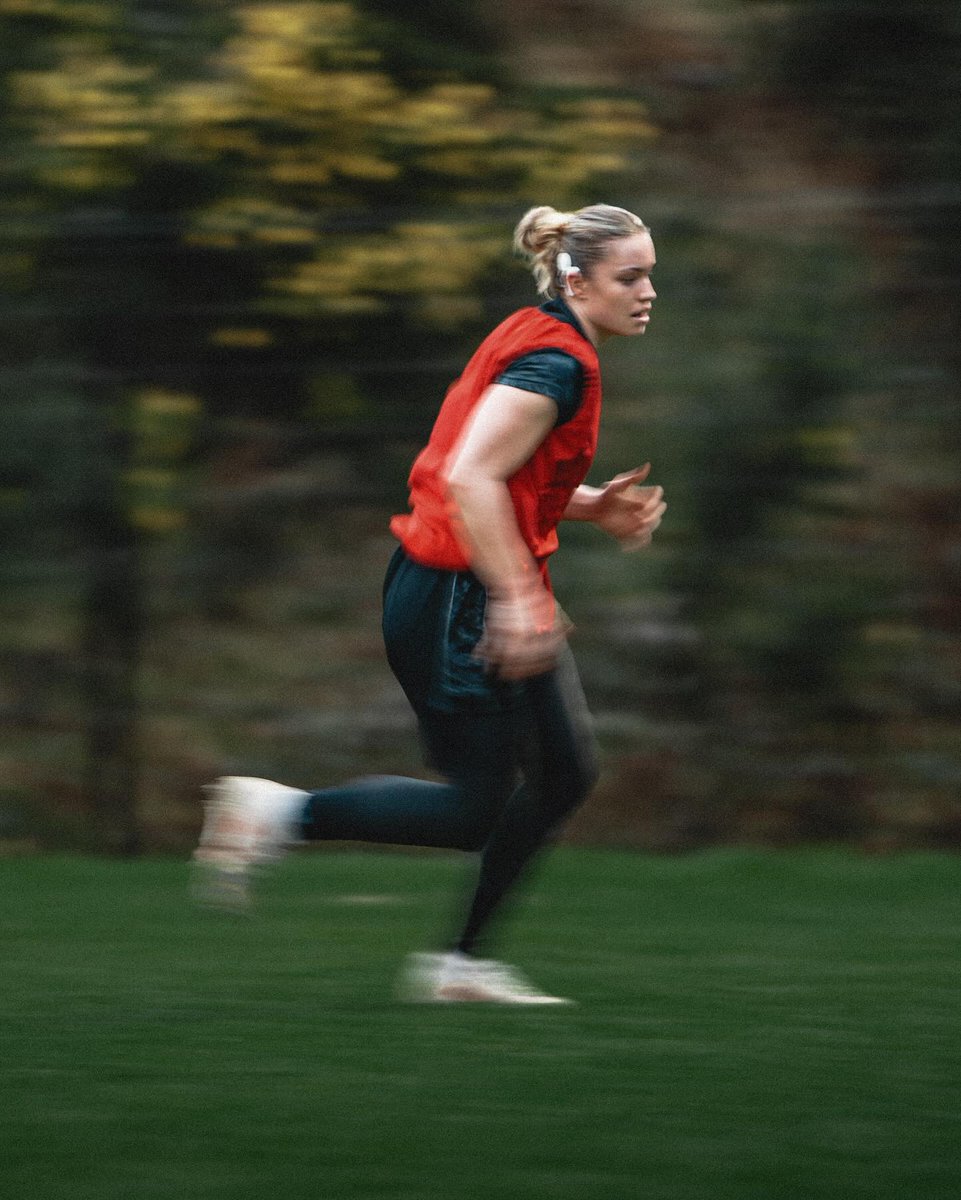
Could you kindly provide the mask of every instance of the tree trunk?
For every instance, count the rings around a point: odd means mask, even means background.
[[[83,617],[83,695],[85,703],[85,735],[83,785],[85,801],[94,818],[100,847],[114,854],[131,855],[142,849],[137,813],[140,766],[139,748],[141,715],[140,674],[144,628],[144,587],[141,536],[126,517],[120,498],[125,453],[120,453],[113,463],[104,463],[99,494],[93,498],[87,592]]]

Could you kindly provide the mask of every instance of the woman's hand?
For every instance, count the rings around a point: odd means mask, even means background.
[[[659,486],[645,487],[638,486],[650,473],[649,463],[642,467],[619,474],[601,488],[583,486],[577,489],[568,513],[572,518],[590,522],[614,537],[625,551],[633,551],[649,545],[667,507],[663,499],[663,488]]]
[[[475,656],[486,663],[491,674],[502,680],[518,680],[546,673],[554,667],[559,652],[572,626],[544,587],[537,585],[525,593],[508,597],[488,594],[483,634],[474,651]]]

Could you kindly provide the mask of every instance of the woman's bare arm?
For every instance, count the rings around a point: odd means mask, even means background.
[[[485,633],[477,651],[502,678],[522,678],[548,670],[553,665],[563,634],[556,621],[553,599],[544,588],[536,562],[520,534],[507,481],[530,459],[557,421],[557,406],[549,397],[496,383],[487,390],[446,470],[446,481],[469,547],[471,568],[489,591]]]

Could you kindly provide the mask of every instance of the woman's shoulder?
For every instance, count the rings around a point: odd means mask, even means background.
[[[495,345],[509,346],[513,357],[541,349],[550,349],[563,352],[590,369],[596,367],[598,360],[596,350],[577,325],[568,322],[546,305],[541,307],[530,306],[517,310],[502,321],[485,340]]]

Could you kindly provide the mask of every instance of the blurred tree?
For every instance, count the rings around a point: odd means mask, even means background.
[[[952,717],[961,699],[961,645],[957,636],[959,538],[957,359],[961,26],[953,7],[815,0],[784,5],[677,6],[691,36],[685,49],[706,69],[686,73],[671,93],[658,155],[637,185],[639,210],[651,213],[664,266],[657,324],[684,351],[663,362],[658,342],[645,344],[646,401],[624,420],[618,444],[634,444],[670,478],[671,507],[657,555],[657,592],[633,603],[609,600],[590,667],[620,729],[630,728],[636,745],[615,778],[626,836],[678,847],[724,837],[871,839],[880,825],[898,837],[956,841],[960,822],[961,743]],[[658,19],[619,5],[637,36],[618,38],[617,53],[649,72]],[[642,617],[634,631],[611,626],[610,612]],[[738,38],[708,37],[704,31],[716,18]],[[657,77],[670,80],[680,60],[666,58]],[[661,804],[656,834],[643,814]],[[625,715],[645,698],[641,719]]]
[[[922,813],[933,838],[956,843],[961,824],[957,785],[961,784],[961,743],[955,718],[961,699],[961,408],[957,401],[961,372],[961,17],[957,5],[924,2],[902,9],[879,0],[860,3],[818,1],[790,7],[772,60],[786,94],[806,107],[826,145],[864,178],[865,229],[874,265],[874,402],[861,415],[873,545],[886,551],[887,604],[865,633],[878,661],[875,678],[885,679],[884,740],[889,764],[879,789],[883,803]]]

